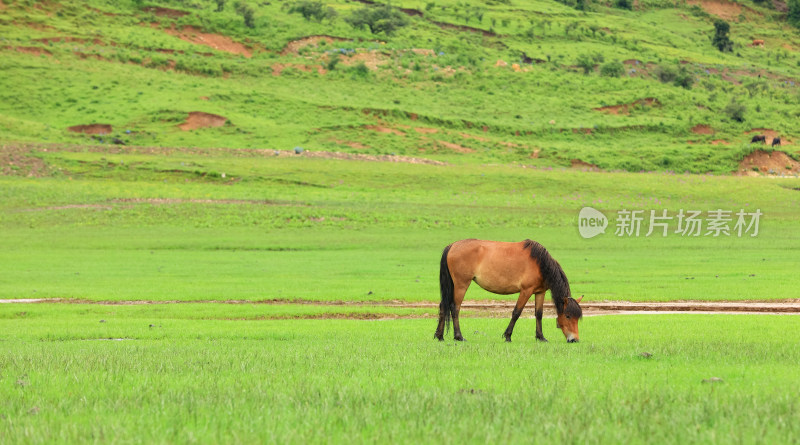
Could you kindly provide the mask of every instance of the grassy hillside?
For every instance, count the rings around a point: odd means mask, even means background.
[[[325,1],[335,16],[316,21],[291,10],[301,2],[226,2],[220,12],[215,1],[5,1],[0,4],[0,141],[42,142],[281,149],[408,155],[456,162],[511,162],[545,166],[564,166],[580,161],[609,170],[649,170],[729,173],[753,149],[748,132],[781,137],[783,150],[796,157],[800,67],[800,35],[769,2],[686,2],[638,1],[630,11],[595,2],[585,12],[557,1],[398,1],[391,4],[408,23],[389,34],[351,26],[346,20],[369,2]],[[716,18],[724,18],[731,26],[732,52],[719,52],[711,43]],[[70,131],[70,126],[106,124],[92,134]],[[253,13],[250,27],[243,20],[248,8]],[[754,39],[764,40],[764,46],[751,46]]]

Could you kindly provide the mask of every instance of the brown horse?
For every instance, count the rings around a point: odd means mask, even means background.
[[[493,293],[506,295],[520,293],[509,324],[503,335],[510,342],[514,326],[530,297],[535,294],[536,338],[541,341],[547,341],[542,333],[542,318],[545,293],[549,288],[557,313],[557,327],[561,329],[569,343],[579,342],[578,322],[583,316],[578,300],[571,298],[569,283],[561,267],[540,243],[529,240],[515,243],[466,239],[454,243],[444,248],[440,265],[440,283],[441,297],[438,326],[435,335],[436,339],[443,340],[443,334],[452,317],[455,341],[464,341],[459,324],[459,310],[470,282],[474,281],[482,288]]]

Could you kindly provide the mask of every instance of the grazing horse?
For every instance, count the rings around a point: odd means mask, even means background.
[[[757,135],[753,136],[750,142],[752,143],[759,142],[766,143],[766,136],[764,135]]]
[[[772,139],[772,141],[771,146],[773,147],[777,145],[777,146],[781,146],[781,141],[780,137],[776,137]]]
[[[561,329],[569,343],[579,342],[578,323],[582,316],[579,300],[572,299],[567,278],[559,264],[540,243],[529,240],[515,243],[466,239],[454,243],[444,248],[440,265],[440,285],[441,297],[438,326],[434,336],[437,340],[443,340],[443,335],[452,320],[455,340],[463,341],[459,320],[459,311],[468,287],[473,280],[482,288],[493,293],[507,295],[520,292],[508,326],[503,335],[509,343],[516,322],[530,297],[535,294],[536,338],[540,341],[547,341],[542,333],[543,304],[546,290],[550,289],[557,314],[557,327]]]

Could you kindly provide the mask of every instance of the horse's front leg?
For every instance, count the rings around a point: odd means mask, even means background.
[[[542,329],[543,308],[543,304],[545,297],[545,292],[541,292],[536,294],[535,299],[535,305],[536,327],[536,339],[543,342],[547,342],[546,338],[543,336]]]
[[[530,297],[532,294],[532,290],[523,289],[520,294],[517,302],[513,311],[512,312],[512,316],[509,324],[503,335],[506,341],[510,342],[514,327],[517,320],[521,314]]]

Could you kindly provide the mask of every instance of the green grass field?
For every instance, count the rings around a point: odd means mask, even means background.
[[[51,298],[92,302],[120,300],[168,301],[172,304],[124,305],[46,303],[0,305],[0,442],[8,443],[163,442],[231,443],[380,442],[480,442],[515,439],[577,443],[640,442],[686,443],[789,442],[797,435],[797,324],[793,316],[667,315],[588,317],[581,322],[581,343],[568,346],[550,318],[544,322],[548,344],[536,343],[530,310],[523,315],[510,345],[500,338],[508,320],[466,311],[462,326],[467,344],[433,341],[435,308],[399,308],[384,302],[438,302],[438,260],[443,246],[459,238],[538,239],[563,264],[575,294],[596,301],[741,300],[798,298],[793,252],[797,243],[797,180],[665,174],[601,173],[504,165],[433,165],[267,156],[219,150],[205,152],[116,150],[37,145],[21,150],[42,176],[0,176],[0,264],[0,299]],[[613,224],[604,235],[585,240],[578,234],[577,213],[586,204],[602,210],[613,220],[619,209],[759,209],[764,213],[758,236],[615,237]],[[471,288],[467,299],[512,299]],[[368,303],[361,305],[312,304],[339,301]],[[199,303],[231,300],[241,304]]]
[[[510,314],[465,308],[461,324],[467,342],[434,341],[440,255],[445,246],[458,239],[539,240],[561,264],[576,295],[585,302],[776,301],[800,298],[796,253],[800,247],[800,166],[797,161],[800,36],[780,2],[671,2],[640,0],[629,10],[614,6],[621,2],[405,0],[379,10],[407,23],[390,33],[349,25],[366,3],[335,0],[317,4],[327,17],[307,20],[296,10],[314,1],[107,0],[0,1],[0,300],[43,299],[45,303],[0,303],[0,444],[90,443],[796,443],[800,435],[798,322],[794,315],[615,315],[583,318],[579,344],[567,344],[551,317],[543,322],[548,343],[536,343],[533,310],[525,311],[510,344],[501,339]],[[605,233],[587,240],[579,233],[579,211],[588,205],[610,220]],[[703,227],[697,237],[678,233],[680,212],[699,211]],[[730,24],[731,52],[719,52],[711,43],[718,17]],[[616,234],[625,210],[643,212],[639,235]],[[736,212],[760,213],[758,231],[735,232]],[[650,211],[669,214],[668,235],[648,234]],[[713,236],[710,211],[729,211],[728,234]],[[516,300],[516,296],[495,296],[472,286],[466,300]],[[71,131],[70,127],[101,123],[94,134]],[[767,134],[767,145],[749,143],[753,134]]]
[[[0,438],[5,443],[101,442],[198,443],[303,443],[307,442],[480,443],[501,440],[576,443],[756,443],[791,443],[799,432],[800,418],[797,403],[798,324],[793,316],[708,315],[595,317],[584,320],[581,344],[564,343],[552,320],[546,320],[544,333],[552,342],[536,344],[532,320],[522,320],[511,344],[504,343],[500,335],[506,320],[469,318],[463,321],[467,343],[433,341],[434,320],[355,321],[351,320],[241,320],[243,313],[263,316],[286,313],[271,306],[196,305],[116,306],[38,304],[1,306],[0,393],[4,402],[0,412]]]
[[[54,298],[100,300],[239,300],[438,301],[438,263],[442,248],[457,239],[476,238],[517,241],[529,238],[542,242],[563,265],[576,295],[586,295],[588,300],[628,300],[632,301],[777,299],[798,298],[793,251],[800,241],[794,230],[798,216],[797,180],[660,174],[590,173],[561,169],[527,169],[516,166],[447,166],[274,157],[239,157],[224,153],[198,157],[179,154],[155,155],[59,151],[54,147],[38,154],[52,175],[44,178],[2,177],[1,260],[7,273],[0,277],[0,298]],[[648,219],[638,236],[616,236],[614,223],[619,209],[668,211],[759,210],[763,213],[757,236],[684,236],[674,233],[678,221],[672,220],[668,236],[646,235]],[[607,233],[589,240],[578,235],[578,212],[584,205],[603,210],[612,221]],[[467,298],[499,298],[476,289]]]

